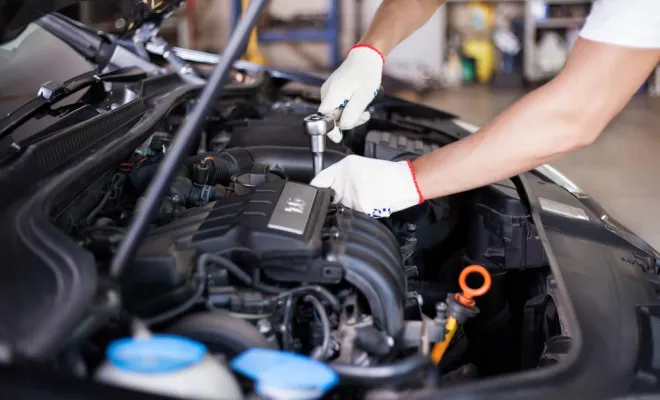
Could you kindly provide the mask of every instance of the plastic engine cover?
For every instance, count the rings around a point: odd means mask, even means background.
[[[331,192],[302,184],[277,180],[256,188],[248,195],[231,197],[202,207],[189,209],[180,217],[171,223],[151,230],[139,250],[129,274],[134,282],[142,275],[151,287],[157,286],[176,287],[179,281],[185,280],[191,273],[197,253],[227,251],[233,248],[249,248],[259,261],[259,265],[272,280],[284,281],[337,282],[341,277],[340,273],[332,275],[327,271],[316,276],[320,269],[309,266],[312,260],[321,256],[321,233],[325,220],[325,214],[330,202]]]
[[[255,187],[249,194],[216,201],[206,206],[190,209],[172,223],[152,229],[144,240],[133,263],[124,274],[127,278],[123,283],[123,293],[133,305],[169,292],[186,283],[193,272],[196,257],[203,252],[215,253],[240,248],[244,253],[246,248],[254,255],[242,268],[260,268],[263,276],[274,282],[334,284],[346,280],[361,290],[370,304],[375,319],[392,333],[400,329],[402,304],[405,298],[406,282],[397,241],[383,224],[365,215],[341,208],[330,207],[332,191],[294,182],[278,180]]]

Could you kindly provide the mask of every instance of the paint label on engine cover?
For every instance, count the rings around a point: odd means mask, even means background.
[[[308,222],[310,217],[314,201],[317,193],[317,189],[311,186],[293,182],[287,182],[284,187],[268,223],[268,228],[303,235]]]
[[[583,209],[565,204],[555,201],[544,198],[540,198],[540,204],[543,210],[565,217],[575,219],[579,219],[587,221],[590,219]]]

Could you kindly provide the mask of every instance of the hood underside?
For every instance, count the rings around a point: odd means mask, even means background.
[[[68,6],[83,2],[85,0],[0,0],[0,42],[5,42],[11,40],[17,36],[27,25],[45,14],[58,11]],[[139,26],[142,22],[148,19],[162,14],[174,8],[178,4],[183,2],[180,0],[122,0],[117,2],[125,18],[129,22],[128,26],[133,27]],[[91,2],[100,0],[87,0]]]

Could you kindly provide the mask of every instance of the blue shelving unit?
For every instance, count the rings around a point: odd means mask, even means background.
[[[329,0],[329,7],[326,19],[326,27],[319,29],[307,28],[303,29],[283,30],[279,29],[270,31],[259,30],[259,42],[265,43],[282,42],[324,42],[328,44],[329,48],[329,53],[330,67],[335,68],[339,65],[340,61],[339,26],[340,0]],[[235,28],[242,13],[241,0],[233,0],[232,29]]]

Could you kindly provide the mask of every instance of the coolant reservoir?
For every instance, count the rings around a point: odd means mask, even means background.
[[[196,400],[213,400],[242,399],[243,395],[235,378],[229,369],[210,355],[204,345],[186,338],[172,335],[155,335],[144,338],[127,338],[114,341],[107,349],[107,359],[96,372],[96,379],[101,382],[123,387],[175,397]]]

